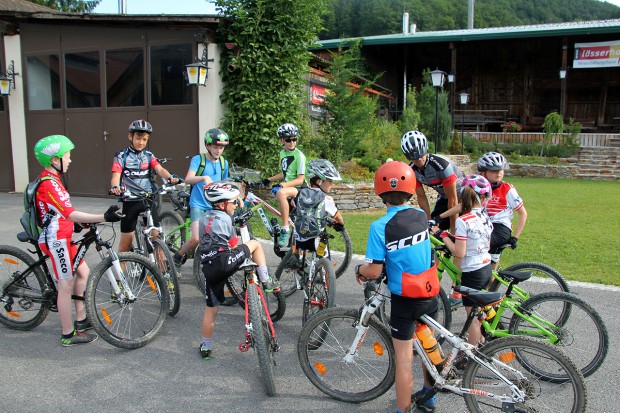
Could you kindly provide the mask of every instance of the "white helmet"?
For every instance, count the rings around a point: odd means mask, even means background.
[[[279,138],[293,137],[297,137],[299,135],[299,131],[296,125],[295,125],[291,123],[285,123],[280,126],[277,131],[277,134]]]
[[[205,197],[210,204],[215,204],[223,201],[230,200],[234,199],[240,196],[239,190],[234,186],[230,184],[218,183],[211,183],[204,188],[204,193]]]
[[[333,181],[338,181],[342,180],[342,179],[338,171],[335,167],[330,161],[323,159],[316,159],[309,162],[307,169],[307,175],[308,179],[313,179],[311,178],[317,177],[322,180],[329,179]]]
[[[410,160],[415,160],[420,158],[427,154],[428,148],[428,143],[427,139],[424,134],[416,130],[412,130],[404,134],[401,141],[401,148],[405,156]]]
[[[479,171],[491,171],[506,170],[510,169],[509,165],[505,157],[501,154],[497,152],[488,152],[478,159],[477,166]]]

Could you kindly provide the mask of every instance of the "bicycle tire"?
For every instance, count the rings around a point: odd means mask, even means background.
[[[302,315],[302,325],[306,322],[310,316],[316,313],[335,306],[336,292],[336,278],[333,269],[329,260],[325,258],[321,258],[316,262],[308,290],[308,298],[304,300]]]
[[[557,348],[537,339],[519,336],[514,336],[497,339],[478,350],[479,355],[484,359],[491,362],[502,374],[526,393],[525,402],[515,404],[516,411],[525,412],[563,412],[580,413],[586,411],[587,399],[585,380],[570,358]],[[488,392],[498,395],[512,395],[511,388],[494,375],[490,370],[470,359],[463,376],[463,387],[473,389],[472,394],[463,396],[469,412],[496,412],[501,410],[502,402],[493,398],[474,396]],[[563,370],[567,379],[563,384],[553,383],[545,380],[541,380],[527,368],[523,366],[519,354],[527,353],[530,361],[536,357],[537,364],[548,363],[549,367],[544,370]],[[517,376],[501,364],[506,364],[522,373],[527,379],[514,377]]]
[[[285,297],[289,297],[297,291],[297,284],[296,280],[301,258],[298,254],[293,252],[293,250],[289,250],[281,260],[275,272],[274,277],[280,282],[281,288],[281,292]]]
[[[276,322],[283,318],[286,311],[286,299],[282,291],[278,292],[265,293],[266,300],[269,309],[272,322]],[[227,279],[226,284],[228,289],[232,296],[236,298],[241,308],[245,308],[245,276],[243,271],[237,271]]]
[[[338,278],[344,274],[349,266],[352,258],[353,250],[351,238],[345,228],[341,231],[337,231],[330,226],[325,227],[329,235],[335,237],[329,239],[326,256],[330,261],[333,267],[336,278]],[[332,254],[332,247],[337,246],[337,249]]]
[[[40,267],[32,268],[32,272],[16,287],[22,290],[22,295],[15,291],[7,291],[4,287],[15,274],[24,272],[34,265],[35,261],[29,254],[18,248],[2,244],[0,248],[0,285],[4,289],[0,292],[2,301],[0,308],[0,322],[11,329],[26,331],[33,329],[42,323],[48,315],[52,303],[51,299],[44,299],[43,294],[47,285],[47,279]],[[10,306],[6,300],[14,302]]]
[[[549,292],[534,296],[522,303],[520,307],[526,313],[532,312],[556,326],[552,330],[559,338],[559,342],[554,344],[567,350],[575,364],[586,378],[588,377],[600,368],[606,357],[609,347],[609,338],[607,329],[600,315],[592,306],[575,294],[559,292]],[[536,328],[525,319],[515,314],[511,318],[508,330],[512,334],[519,335],[525,331]],[[543,338],[542,334],[534,336]]]
[[[297,347],[300,366],[310,382],[322,392],[335,399],[347,402],[358,403],[372,400],[386,393],[395,382],[395,354],[390,333],[386,326],[373,316],[369,320],[368,329],[352,360],[345,363],[343,357],[348,351],[358,331],[359,309],[334,307],[319,312],[309,318],[299,334]]]
[[[202,272],[202,268],[200,254],[200,245],[198,245],[195,250],[194,255],[192,268],[192,272],[195,280],[196,286],[202,294],[204,296],[206,293],[206,281],[204,276]]]
[[[166,244],[172,253],[177,253],[181,247],[188,239],[187,228],[185,224],[185,220],[175,211],[163,211],[159,217],[161,227],[165,237]]]
[[[516,271],[533,272],[533,277],[526,282],[525,290],[527,291],[530,297],[544,292],[553,291],[557,291],[570,292],[570,288],[567,282],[561,274],[553,268],[545,264],[537,262],[524,262],[516,263],[504,269],[507,271]],[[497,291],[501,288],[506,289],[506,287],[494,278],[493,278],[488,291]]]
[[[133,302],[127,302],[124,298],[116,297],[111,286],[107,273],[113,266],[112,258],[108,257],[101,261],[91,273],[88,279],[85,295],[87,316],[97,333],[107,342],[119,348],[132,349],[142,347],[154,339],[162,331],[169,309],[169,296],[165,280],[155,264],[142,255],[134,253],[118,253],[118,257],[124,269],[125,276],[136,298]]]
[[[169,316],[173,316],[177,314],[180,308],[181,298],[180,286],[178,278],[178,274],[174,265],[173,257],[165,242],[159,238],[152,241],[154,250],[153,252],[158,268],[164,277],[168,287],[170,308],[168,314]],[[159,259],[163,258],[163,262]]]
[[[266,314],[261,300],[259,294],[257,285],[254,283],[248,284],[248,309],[250,322],[252,326],[252,330],[251,334],[253,347],[257,353],[262,379],[263,386],[268,396],[275,396],[276,393],[273,368],[275,364],[271,347],[270,332]]]

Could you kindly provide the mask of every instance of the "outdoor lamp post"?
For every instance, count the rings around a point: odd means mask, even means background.
[[[559,72],[559,75],[561,84],[560,111],[562,118],[564,118],[566,106],[565,100],[566,92],[566,81],[567,69],[566,67],[562,67]]]
[[[467,105],[469,96],[469,94],[464,92],[459,95],[460,97],[460,104],[463,106],[462,111],[462,119],[461,140],[461,154],[463,154],[464,146],[464,125],[465,109]]]
[[[432,85],[436,90],[436,96],[435,131],[435,153],[437,153],[439,148],[438,147],[438,97],[439,91],[443,85],[445,78],[446,72],[442,71],[438,69],[431,71],[431,77]]]

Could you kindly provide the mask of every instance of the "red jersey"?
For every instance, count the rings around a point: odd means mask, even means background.
[[[71,239],[73,233],[74,223],[67,218],[75,209],[71,203],[69,194],[62,183],[58,174],[44,170],[39,176],[39,178],[48,177],[53,179],[43,180],[38,187],[35,198],[38,214],[39,223],[47,213],[52,210],[57,213],[50,222],[46,229],[42,231],[38,241],[41,244],[52,241],[60,239]]]
[[[492,196],[485,207],[488,214],[491,218],[491,223],[501,223],[509,228],[513,228],[511,223],[513,216],[513,212],[523,207],[523,202],[513,185],[503,181],[498,188],[492,190]]]

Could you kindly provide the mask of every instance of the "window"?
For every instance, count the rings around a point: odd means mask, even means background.
[[[78,108],[101,107],[100,78],[100,67],[99,52],[95,51],[91,52],[65,54],[66,91],[67,99],[67,108]]]
[[[151,105],[174,105],[193,104],[193,99],[192,89],[186,86],[186,82],[184,76],[185,65],[192,62],[192,48],[190,43],[185,44],[180,44],[164,46],[155,46],[151,47],[150,65],[151,73]]]
[[[138,48],[110,51],[106,51],[106,91],[107,107],[145,106],[144,91],[144,54],[143,49]]]
[[[48,110],[60,108],[60,89],[59,66],[59,59],[58,55],[53,54],[51,55],[40,55],[27,57],[26,67],[27,75],[25,78],[27,80],[28,110]]]

